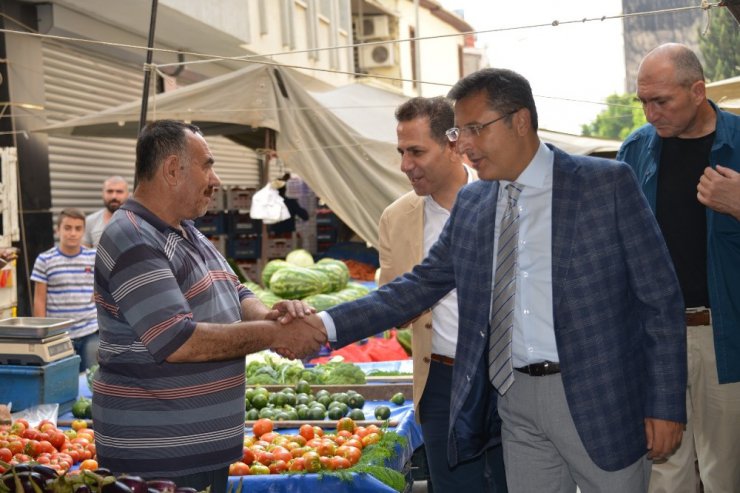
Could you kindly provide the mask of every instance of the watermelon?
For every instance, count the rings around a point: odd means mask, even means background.
[[[355,291],[360,295],[358,296],[363,296],[369,293],[370,289],[364,285],[356,282],[355,281],[351,281],[349,282],[348,282],[345,289],[350,289]]]
[[[346,289],[346,288],[331,294],[336,297],[343,301],[352,301],[361,297],[362,296],[356,290],[352,289]]]
[[[322,278],[319,272],[303,267],[292,266],[280,269],[273,274],[270,280],[270,288],[277,295],[287,299],[300,299],[310,295],[321,293],[327,278],[326,275]]]
[[[262,290],[261,286],[251,281],[248,281],[241,283],[246,287],[251,291],[255,293]]]
[[[309,267],[314,265],[314,261],[313,257],[310,252],[304,249],[297,249],[292,251],[287,255],[285,260],[289,263],[301,267]]]
[[[327,293],[333,293],[342,289],[347,285],[347,281],[349,281],[349,271],[343,269],[336,264],[327,262],[322,263],[320,262],[311,266],[311,269],[320,271],[328,276],[331,286]]]
[[[265,289],[270,289],[269,283],[272,275],[278,270],[282,268],[292,265],[284,260],[280,259],[275,259],[268,262],[265,266],[262,272],[262,283]]]
[[[280,301],[283,301],[283,299],[274,293],[268,290],[261,290],[255,293],[257,297],[263,304],[269,308]]]
[[[318,311],[323,311],[336,305],[343,302],[343,300],[336,296],[329,294],[317,294],[309,296],[302,298],[304,302],[314,307]]]
[[[345,263],[341,260],[329,257],[325,257],[318,261],[318,264],[326,264],[335,265],[342,269],[346,274],[348,280],[350,276],[349,269]]]

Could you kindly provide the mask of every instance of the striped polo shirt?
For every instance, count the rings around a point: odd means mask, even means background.
[[[99,463],[113,472],[139,475],[146,478],[162,477],[169,478],[218,469],[238,460],[242,453],[244,430],[245,366],[243,357],[227,361],[189,363],[168,363],[165,359],[183,345],[193,332],[197,322],[229,324],[241,321],[241,300],[254,295],[240,284],[237,277],[211,243],[188,221],[182,222],[187,238],[130,197],[113,216],[99,242],[95,273],[95,292],[100,330],[99,369],[93,384],[93,414]]]
[[[96,251],[83,246],[78,254],[70,256],[64,253],[56,246],[38,255],[31,276],[31,281],[45,283],[47,288],[46,299],[46,317],[73,319],[74,323],[68,330],[71,338],[79,338],[96,332],[98,328],[95,303],[93,299],[94,268]]]

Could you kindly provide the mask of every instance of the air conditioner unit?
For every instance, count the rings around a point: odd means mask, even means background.
[[[393,66],[395,63],[395,59],[394,52],[395,48],[393,43],[378,43],[380,44],[363,45],[359,46],[359,58],[360,68],[362,69]]]
[[[359,22],[360,18],[356,18],[357,37],[361,40],[374,39],[386,39],[390,37],[389,22],[389,17],[386,15],[374,15],[370,16],[362,16],[362,30],[360,30]]]

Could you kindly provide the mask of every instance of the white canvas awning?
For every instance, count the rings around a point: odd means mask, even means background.
[[[364,84],[357,84],[329,89],[292,70],[277,66],[253,64],[240,70],[166,93],[150,96],[148,116],[150,120],[167,118],[188,121],[200,127],[205,135],[222,135],[253,148],[264,148],[266,128],[277,132],[276,150],[286,166],[301,176],[316,194],[324,200],[348,226],[369,243],[377,247],[377,226],[381,213],[388,204],[410,189],[407,179],[400,171],[396,143],[394,109],[408,98]],[[50,133],[80,136],[135,138],[140,114],[140,101],[133,102],[39,130]],[[571,135],[541,130],[540,137],[570,153],[616,155],[620,142]]]
[[[740,114],[740,76],[707,84],[706,87],[707,97],[717,103],[723,109],[732,112],[736,114]]]

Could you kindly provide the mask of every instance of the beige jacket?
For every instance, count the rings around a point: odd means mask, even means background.
[[[410,191],[395,201],[384,210],[379,223],[379,255],[381,270],[379,282],[380,286],[409,271],[423,259],[423,239],[424,197],[417,196],[414,191]],[[419,414],[418,406],[429,374],[432,339],[432,313],[428,309],[412,323],[413,381],[413,399],[417,422]]]

